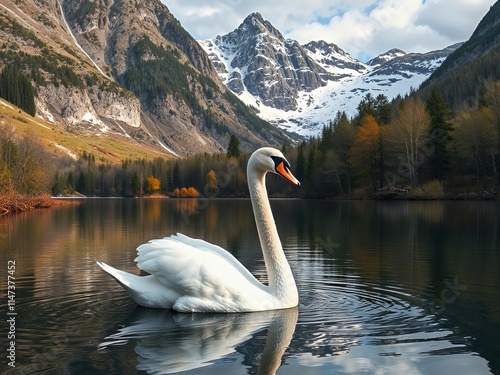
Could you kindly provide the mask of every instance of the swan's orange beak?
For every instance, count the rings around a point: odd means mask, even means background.
[[[297,178],[294,177],[287,166],[284,161],[281,161],[276,167],[276,172],[282,176],[293,184],[300,187],[300,183]]]

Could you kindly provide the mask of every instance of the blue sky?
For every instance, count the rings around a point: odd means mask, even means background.
[[[467,40],[495,0],[380,0],[376,1],[364,0],[310,0],[306,2],[302,0],[254,0],[250,2],[246,0],[162,0],[187,31],[197,39],[208,39],[233,31],[251,12],[259,12],[288,38],[292,38],[304,44],[312,40],[323,40],[336,44],[356,58],[365,61],[392,48],[397,48],[410,52],[425,52],[445,47],[458,42]]]

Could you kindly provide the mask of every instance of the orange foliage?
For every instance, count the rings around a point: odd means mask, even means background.
[[[369,182],[374,177],[372,172],[376,170],[380,158],[381,138],[381,128],[373,116],[367,115],[361,119],[361,126],[357,129],[350,153],[350,161],[352,165],[354,173],[364,182]]]
[[[181,189],[177,188],[173,191],[173,196],[179,198],[196,198],[200,195],[198,191],[193,187],[185,188],[187,187],[182,187]]]
[[[159,179],[152,176],[150,176],[146,178],[146,184],[145,188],[147,193],[151,194],[156,192],[160,190],[160,183]]]

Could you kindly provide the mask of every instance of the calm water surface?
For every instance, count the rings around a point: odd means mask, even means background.
[[[139,273],[134,262],[136,247],[150,239],[163,237],[178,232],[207,240],[228,249],[263,282],[267,281],[249,200],[219,200],[208,202],[172,200],[85,200],[79,204],[0,218],[1,316],[1,372],[11,374],[274,374],[468,374],[500,374],[500,204],[493,202],[356,202],[273,200],[272,205],[283,245],[298,284],[301,305],[296,309],[273,312],[245,314],[184,314],[138,308],[116,282],[98,268],[96,259],[133,273]],[[15,261],[16,369],[7,366],[7,269],[9,260]]]

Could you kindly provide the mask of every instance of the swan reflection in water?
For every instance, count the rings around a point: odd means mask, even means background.
[[[104,342],[99,345],[100,351],[112,345],[124,345],[130,340],[137,340],[135,351],[137,355],[137,369],[152,374],[170,374],[194,369],[210,365],[215,361],[236,351],[236,347],[250,340],[253,335],[267,328],[268,332],[265,345],[261,357],[257,374],[268,375],[275,374],[280,365],[283,354],[290,343],[295,330],[298,314],[298,308],[249,313],[227,314],[182,314],[166,310],[148,309],[137,307],[128,319],[126,325],[113,334],[106,337]]]

